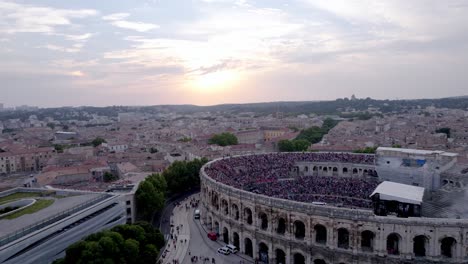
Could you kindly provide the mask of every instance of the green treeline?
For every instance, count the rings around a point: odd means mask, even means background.
[[[173,163],[161,174],[154,174],[147,177],[139,186],[136,193],[136,202],[138,215],[141,219],[150,220],[154,212],[160,211],[164,206],[166,196],[186,192],[199,187],[200,183],[199,172],[202,166],[208,161],[205,157],[201,159],[195,159],[192,161],[177,161]]]
[[[155,263],[157,257],[160,249],[164,244],[164,237],[158,229],[154,229],[148,222],[140,222],[130,225],[129,224],[116,226],[110,230],[103,231],[89,235],[88,237],[69,246],[66,250],[65,258],[54,261],[53,264],[102,264],[125,263],[129,264],[138,263]]]
[[[331,129],[337,125],[339,121],[327,117],[324,121],[321,127],[314,126],[307,129],[301,131],[299,135],[293,140],[282,140],[278,142],[278,147],[279,151],[283,152],[306,151],[310,145],[320,142],[325,134],[327,134]]]
[[[216,134],[209,139],[208,143],[211,144],[216,144],[220,146],[238,145],[238,140],[236,136],[233,134],[228,132],[224,132],[226,133]]]

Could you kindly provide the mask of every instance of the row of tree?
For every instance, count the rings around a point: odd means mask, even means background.
[[[227,132],[224,133],[218,134],[213,135],[209,140],[208,143],[211,144],[216,144],[220,146],[238,145],[238,140],[236,136],[234,134]]]
[[[158,229],[154,229],[148,222],[139,222],[131,225],[120,225],[108,230],[92,234],[80,241],[73,244],[66,249],[66,254],[64,258],[54,261],[53,264],[109,263],[126,263],[130,264],[137,263],[154,263],[158,255],[159,251],[164,245],[164,237]]]
[[[299,135],[293,140],[282,140],[278,142],[278,147],[279,151],[284,152],[306,151],[310,145],[320,142],[325,134],[327,134],[331,129],[337,125],[339,121],[327,117],[324,121],[321,127],[315,126],[309,128],[301,131]]]
[[[166,197],[189,191],[199,187],[200,183],[199,174],[200,169],[208,160],[205,158],[201,159],[196,159],[192,161],[177,161],[173,163],[161,174],[154,174],[149,176],[142,182],[140,184],[135,195],[138,215],[142,219],[150,220],[153,214],[161,210],[164,206]]]

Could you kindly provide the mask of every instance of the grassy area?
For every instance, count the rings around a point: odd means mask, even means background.
[[[35,204],[32,205],[24,209],[10,215],[4,217],[4,219],[10,219],[8,220],[14,219],[26,214],[31,214],[39,211],[53,204],[55,200],[51,199],[38,199]]]
[[[2,204],[19,199],[34,197],[38,197],[41,196],[41,193],[37,192],[20,192],[18,193],[14,193],[10,195],[4,197],[0,197],[0,204]]]

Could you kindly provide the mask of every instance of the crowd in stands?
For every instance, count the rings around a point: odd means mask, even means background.
[[[332,176],[303,176],[285,179],[296,162],[333,162],[363,164],[374,164],[374,155],[346,153],[332,153],[313,152],[309,153],[275,153],[259,155],[253,155],[222,159],[205,168],[206,173],[215,180],[237,188],[269,196],[305,202],[323,202],[334,205],[350,207],[371,208],[371,203],[369,196],[379,183],[376,179],[355,178]]]

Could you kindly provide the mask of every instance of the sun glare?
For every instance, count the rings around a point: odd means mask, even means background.
[[[236,79],[236,74],[232,71],[218,71],[216,72],[210,73],[202,75],[196,77],[194,81],[194,85],[196,89],[201,91],[210,92],[219,91],[224,89],[231,85]]]

